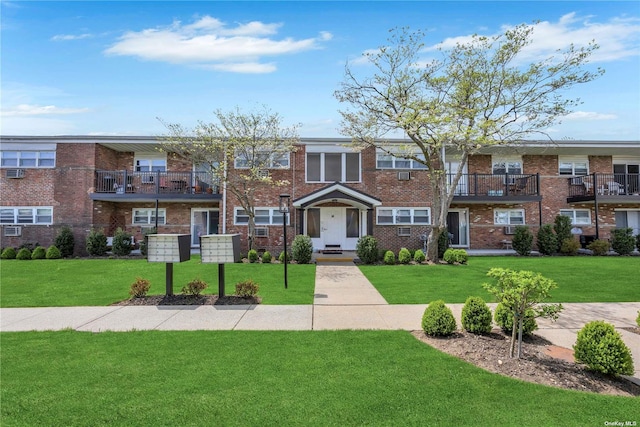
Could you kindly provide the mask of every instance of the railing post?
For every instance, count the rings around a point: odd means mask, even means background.
[[[473,174],[474,178],[474,196],[478,196],[478,186],[477,177],[477,173],[475,173]]]
[[[539,196],[540,194],[540,174],[538,173],[536,173],[536,190],[535,194]]]
[[[509,179],[509,172],[505,173],[505,184],[504,182],[505,188],[505,193],[508,197],[509,195],[510,184]]]

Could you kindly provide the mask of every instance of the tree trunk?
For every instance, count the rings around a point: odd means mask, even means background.
[[[519,320],[516,314],[514,312],[514,317],[513,321],[512,332],[510,347],[510,358],[514,358],[515,356],[515,349],[516,345],[517,337],[518,326]]]
[[[518,347],[517,358],[521,358],[522,352],[522,342],[523,326],[523,322],[524,316],[520,316],[518,324]]]
[[[439,258],[438,254],[439,250],[438,243],[439,245],[439,238],[442,228],[435,226],[433,226],[428,236],[427,243],[427,254],[425,254],[428,260],[435,262],[437,262]]]

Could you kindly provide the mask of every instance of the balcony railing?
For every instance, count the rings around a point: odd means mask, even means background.
[[[596,195],[609,196],[640,196],[640,174],[610,173],[612,174],[598,174],[594,174],[570,178],[568,179],[569,193],[569,197],[595,197]]]
[[[216,194],[220,191],[216,181],[210,173],[202,172],[175,172],[171,171],[137,172],[123,170],[115,171],[102,171],[96,171],[95,193],[104,193],[127,194],[131,193],[152,194]]]
[[[460,179],[454,193],[455,196],[479,197],[493,197],[524,196],[539,196],[539,176],[536,174],[463,174]],[[447,175],[449,185],[451,185],[455,176],[454,174]]]

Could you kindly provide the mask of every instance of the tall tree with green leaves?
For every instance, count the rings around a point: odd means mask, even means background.
[[[422,31],[412,32],[407,28],[392,30],[388,45],[364,55],[375,70],[374,75],[360,77],[353,66],[346,64],[344,80],[334,96],[349,107],[341,111],[342,123],[341,133],[351,137],[355,148],[371,146],[389,155],[411,159],[426,166],[431,190],[432,226],[428,241],[428,259],[438,259],[437,240],[446,223],[448,210],[469,156],[488,146],[516,144],[535,135],[546,135],[545,131],[580,103],[579,99],[564,98],[567,90],[579,84],[588,82],[603,74],[602,70],[589,71],[584,68],[591,55],[598,47],[595,43],[579,48],[571,46],[546,59],[526,64],[520,59],[532,40],[533,26],[519,25],[497,36],[489,37],[476,35],[448,50],[439,49],[441,59],[427,59],[424,41],[425,35]],[[460,158],[454,175],[447,176],[445,149],[454,150]],[[399,148],[391,148],[390,138],[406,137],[408,142]]]
[[[299,140],[298,131],[299,125],[284,126],[282,117],[265,106],[245,113],[238,107],[231,111],[215,110],[214,115],[216,120],[212,122],[199,121],[193,129],[186,128],[179,124],[172,124],[161,121],[169,133],[160,137],[163,150],[177,154],[207,168],[217,182],[224,186],[225,191],[233,195],[248,217],[248,247],[252,250],[255,231],[255,205],[261,190],[275,186],[282,186],[288,184],[287,180],[273,178],[270,169],[289,168],[290,156]]]

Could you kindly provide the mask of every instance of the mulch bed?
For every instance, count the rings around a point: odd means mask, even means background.
[[[216,295],[202,295],[198,296],[184,295],[175,295],[171,296],[161,295],[153,295],[144,297],[132,298],[111,304],[113,306],[156,306],[179,305],[250,305],[261,304],[261,297],[243,297],[231,295],[220,298]]]

